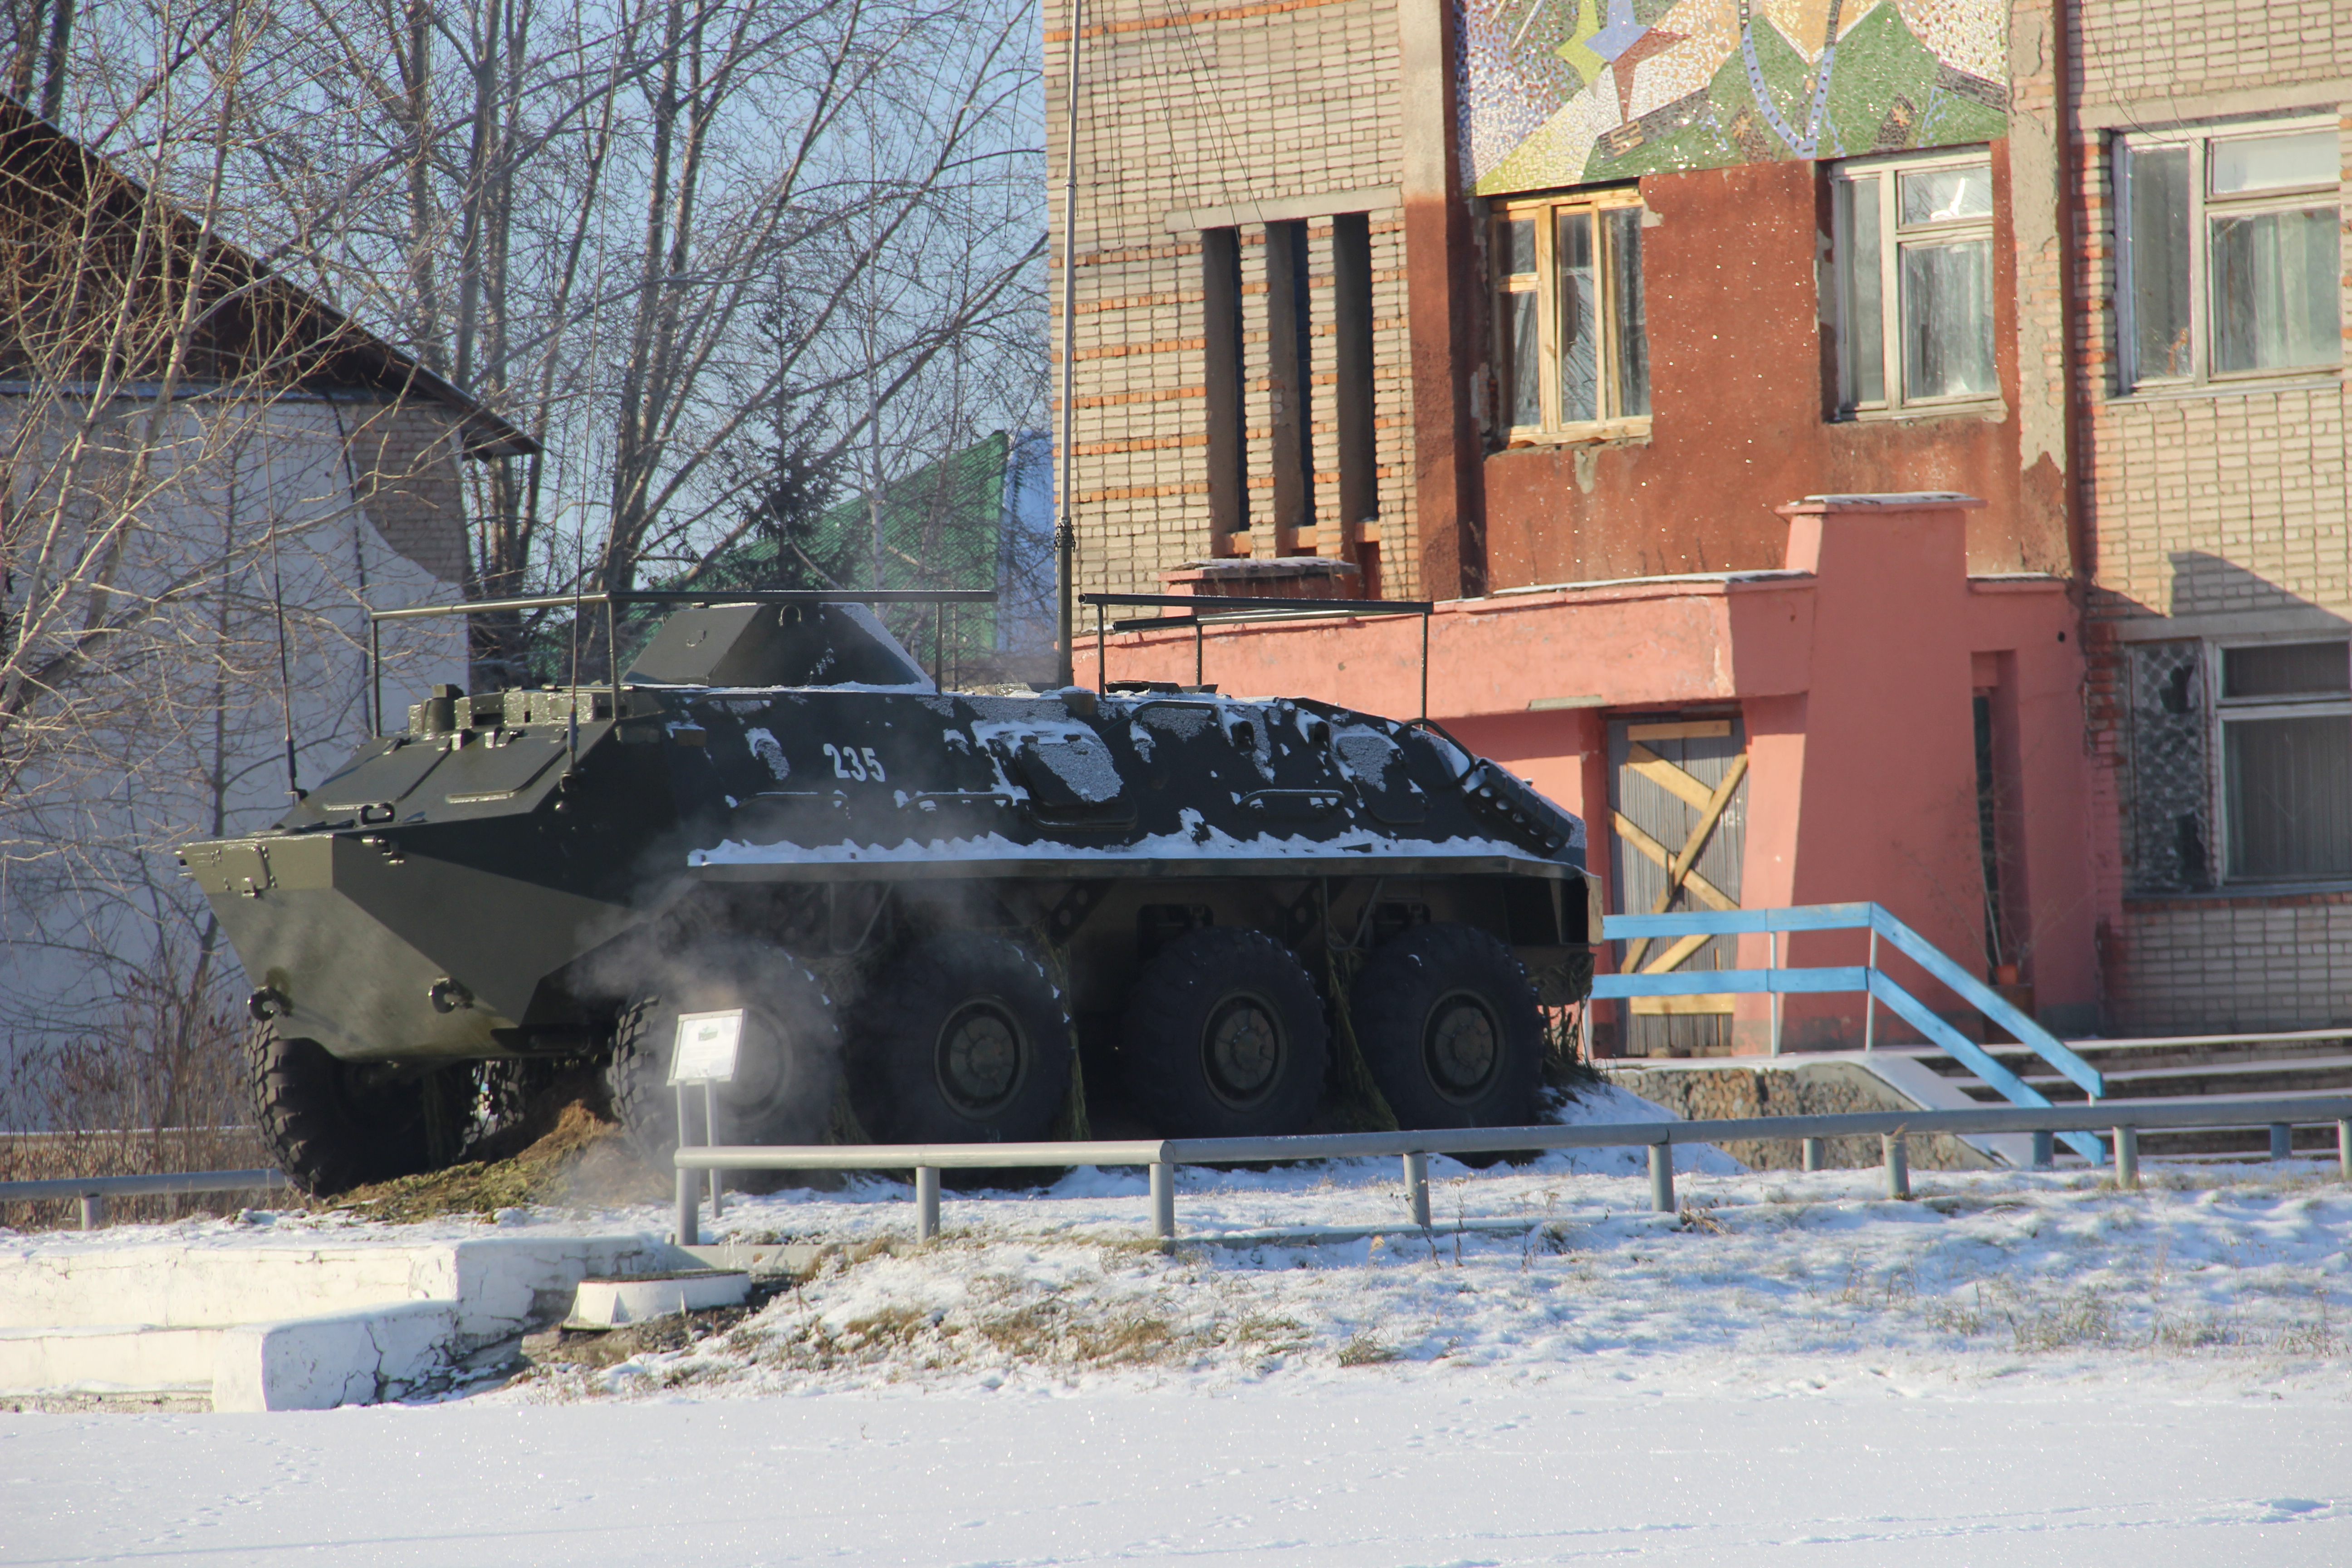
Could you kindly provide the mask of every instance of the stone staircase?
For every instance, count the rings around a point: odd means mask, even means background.
[[[2195,1096],[2226,1106],[2227,1100],[2341,1095],[2352,1091],[2352,1027],[2300,1033],[2068,1041],[2068,1046],[2105,1077],[2110,1100],[2144,1100]],[[2268,1125],[2252,1123],[2241,1128],[2142,1132],[2139,1145],[2145,1158],[2265,1158],[2271,1150]],[[2087,1096],[2026,1047],[2014,1043],[1988,1043],[1985,1050],[2055,1104],[2082,1103]],[[1999,1093],[1954,1058],[1934,1047],[1879,1047],[1879,1055],[1910,1058],[1975,1100],[2006,1104]],[[2293,1152],[2328,1155],[2335,1151],[2333,1125],[2297,1127],[2293,1133]]]

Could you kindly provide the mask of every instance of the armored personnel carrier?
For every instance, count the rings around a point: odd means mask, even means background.
[[[1024,1141],[1086,1129],[1089,1108],[1170,1137],[1288,1133],[1344,1121],[1432,1127],[1523,1124],[1536,1118],[1545,1046],[1540,1011],[1590,991],[1583,825],[1440,731],[1304,700],[1234,700],[1203,689],[995,696],[941,691],[866,607],[777,593],[688,607],[664,620],[618,684],[467,693],[438,686],[263,833],[183,850],[252,980],[249,1067],[258,1118],[290,1177],[322,1194],[453,1162],[496,1091],[560,1065],[597,1064],[633,1142],[663,1163],[679,1133],[667,1072],[681,1015],[742,1010],[738,1069],[688,1131],[723,1142]]]

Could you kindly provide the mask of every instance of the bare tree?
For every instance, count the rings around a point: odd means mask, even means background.
[[[38,233],[0,234],[0,305],[20,320],[18,363],[0,371],[0,907],[20,912],[0,940],[113,974],[43,1018],[0,1003],[6,1027],[63,1027],[121,1015],[142,955],[170,952],[196,1030],[227,967],[205,913],[167,858],[174,841],[261,825],[282,801],[289,760],[347,746],[363,728],[355,610],[390,571],[354,468],[442,465],[446,452],[393,460],[371,416],[318,390],[366,371],[333,325],[348,314],[408,353],[416,377],[461,385],[536,439],[464,468],[470,545],[455,587],[476,597],[542,588],[624,586],[692,571],[746,535],[775,476],[757,453],[789,405],[803,460],[884,484],[974,433],[1037,422],[1043,216],[1034,12],[1001,0],[10,0],[6,86],[110,161],[106,199],[42,212]],[[527,665],[541,625],[478,616],[473,656],[483,680]]]
[[[541,438],[542,452],[475,469],[473,592],[488,596],[552,585],[624,586],[689,568],[742,536],[761,478],[742,462],[784,398],[833,416],[807,453],[819,463],[872,441],[871,426],[990,338],[1033,340],[1044,234],[1034,11],[999,0],[240,0],[238,26],[251,39],[226,193],[251,243]],[[124,0],[145,24],[114,26],[73,85],[86,121],[133,144],[153,138],[163,118],[145,65],[156,37],[203,38],[201,15],[230,0]],[[477,653],[492,667],[520,659],[530,625],[487,618]],[[1027,376],[995,381],[1019,388],[992,422],[1009,426],[1029,414]],[[193,187],[194,161],[184,155],[173,178]]]
[[[175,975],[181,1047],[214,1035],[222,966],[217,930],[169,860],[175,842],[262,822],[282,809],[304,746],[347,749],[365,721],[352,637],[366,547],[361,513],[376,491],[354,481],[353,456],[399,401],[341,408],[324,392],[398,374],[383,346],[219,237],[225,155],[185,208],[5,102],[0,104],[0,934],[7,948],[0,1020],[12,1047],[154,1015],[159,976]]]

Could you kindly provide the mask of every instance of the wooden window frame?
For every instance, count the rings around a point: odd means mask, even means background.
[[[2337,117],[2307,115],[2220,127],[2132,132],[2115,138],[2113,163],[2116,191],[2114,228],[2116,347],[2120,396],[2142,390],[2176,393],[2242,384],[2341,374],[2342,360],[2223,372],[2213,371],[2210,221],[2216,216],[2305,210],[2332,204],[2342,222],[2343,180],[2232,195],[2210,195],[2212,153],[2218,144],[2338,129]],[[2189,374],[2180,376],[2142,373],[2138,364],[2137,309],[2132,233],[2132,164],[2136,153],[2185,149],[2189,155],[2187,246],[2189,264]]]
[[[1905,384],[1902,255],[1906,246],[1983,241],[1993,254],[1993,211],[1978,217],[1906,225],[1901,220],[1899,188],[1903,175],[1956,169],[1982,170],[1990,184],[1990,150],[1980,146],[1924,154],[1899,154],[1843,161],[1832,170],[1833,318],[1838,332],[1836,406],[1840,419],[1864,419],[1977,413],[2003,406],[1999,385],[1999,344],[1992,320],[1984,328],[1992,348],[1996,384],[1991,392],[1913,396]],[[1873,346],[1855,341],[1848,326],[1856,316],[1853,301],[1856,269],[1849,205],[1866,181],[1877,208],[1880,331],[1875,348],[1884,395],[1871,400],[1856,396],[1855,357],[1873,351]]]
[[[1618,301],[1614,272],[1608,259],[1609,226],[1597,220],[1605,212],[1644,209],[1638,188],[1614,188],[1495,201],[1489,209],[1497,280],[1495,289],[1494,334],[1497,366],[1496,422],[1509,447],[1648,437],[1654,417],[1650,413],[1626,414],[1613,406],[1622,395],[1616,367]],[[1594,216],[1596,306],[1595,373],[1605,406],[1599,419],[1563,421],[1559,403],[1559,324],[1561,290],[1555,262],[1559,215],[1578,211]],[[1508,300],[1514,294],[1534,292],[1538,300],[1540,425],[1509,424],[1509,384],[1513,371]],[[1508,257],[1507,224],[1534,219],[1536,269],[1531,273],[1503,273]]]

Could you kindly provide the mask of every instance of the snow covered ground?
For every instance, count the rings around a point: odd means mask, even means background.
[[[268,1416],[12,1418],[0,1422],[0,1563],[109,1562],[499,1568],[525,1564],[1089,1564],[1181,1562],[1207,1568],[1345,1568],[1614,1562],[2105,1568],[2250,1563],[2319,1568],[2352,1561],[2352,1423],[2341,1400],[2154,1397],[2115,1384],[1909,1398],[1892,1389],[1809,1394],[1590,1394],[1477,1370],[1427,1380],[1376,1367],[1335,1384],[931,1390],[899,1388],[751,1401],[604,1404],[559,1409],[462,1405]]]
[[[731,1202],[719,1229],[740,1237],[847,1243],[808,1283],[695,1345],[593,1367],[551,1367],[436,1405],[294,1416],[0,1416],[0,1563],[131,1559],[467,1563],[593,1562],[1071,1563],[1176,1558],[1215,1563],[1515,1563],[1640,1555],[1701,1563],[1796,1552],[1807,1563],[2352,1563],[2352,1194],[2328,1164],[2147,1167],[2145,1192],[2114,1193],[2099,1173],[1914,1173],[1914,1202],[1885,1201],[1877,1171],[1752,1173],[1700,1149],[1684,1151],[1680,1215],[1651,1215],[1639,1151],[1593,1152],[1477,1173],[1433,1159],[1433,1230],[1335,1243],[1145,1246],[1142,1173],[1081,1171],[1046,1192],[947,1194],[942,1243],[922,1252],[871,1245],[912,1237],[909,1189],[890,1182]],[[1186,1234],[1402,1223],[1405,1199],[1393,1161],[1259,1173],[1184,1172],[1177,1215]],[[661,1228],[649,1209],[595,1221]],[[1654,1114],[1617,1100],[1588,1114]]]

